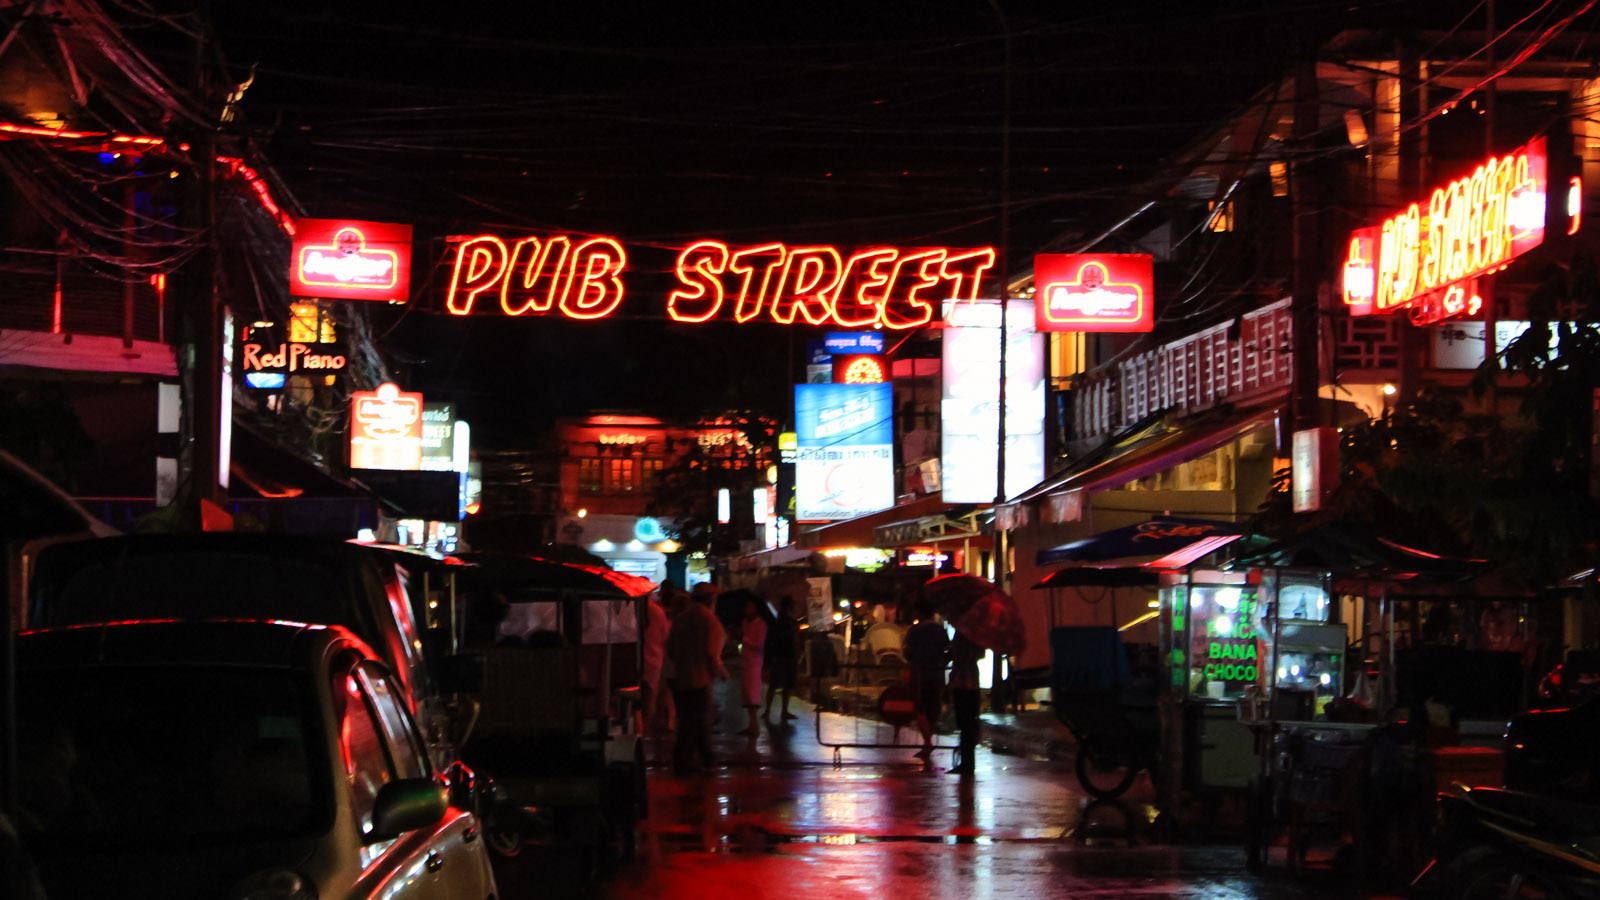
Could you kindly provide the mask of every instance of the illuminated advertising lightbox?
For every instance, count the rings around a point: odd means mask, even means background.
[[[951,304],[946,313],[946,328],[942,331],[943,361],[941,492],[948,503],[992,503],[997,496],[999,423],[997,410],[1000,379],[999,303]],[[1006,497],[1015,497],[1044,478],[1044,417],[1045,411],[1044,338],[1034,331],[1035,313],[1033,302],[1013,300],[1008,304],[1006,378]]]
[[[371,300],[402,303],[409,299],[412,230],[410,225],[346,220],[299,219],[291,254],[290,293],[294,296],[333,299]]]
[[[855,384],[880,383],[889,381],[889,364],[885,357],[877,355],[834,355],[832,366],[832,383]]]
[[[1041,332],[1150,332],[1153,327],[1152,291],[1153,283],[1153,260],[1149,254],[1043,254],[1035,256],[1035,276],[1037,312],[1036,329]]]
[[[425,471],[456,471],[454,434],[455,424],[453,405],[446,402],[424,402],[422,414],[422,451],[420,468]]]
[[[393,383],[385,383],[373,391],[359,391],[352,394],[351,421],[351,467],[357,469],[402,470],[417,471],[422,469],[423,447],[423,399],[421,393],[400,391]]]
[[[1375,226],[1351,231],[1342,274],[1342,295],[1350,315],[1394,313],[1403,310],[1419,325],[1477,313],[1483,305],[1474,279],[1492,272],[1543,242],[1547,212],[1547,163],[1545,138],[1539,138],[1502,157],[1490,158],[1471,173],[1434,189],[1426,203],[1414,203]]]
[[[883,354],[885,349],[884,337],[881,332],[833,332],[826,335],[824,339],[824,346],[829,353],[850,355],[859,354]]]
[[[797,439],[796,464],[796,518],[801,521],[834,521],[848,519],[891,507],[894,502],[892,387],[888,383],[872,384],[808,384],[795,387]]]

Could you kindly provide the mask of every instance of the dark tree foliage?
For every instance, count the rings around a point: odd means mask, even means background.
[[[741,536],[750,536],[752,523],[750,498],[754,489],[767,483],[767,465],[775,459],[778,427],[772,417],[746,410],[725,413],[718,418],[716,427],[728,427],[743,435],[750,449],[741,452],[736,444],[731,455],[713,454],[703,446],[695,443],[671,466],[658,472],[653,486],[649,513],[663,518],[665,531],[688,552],[737,553]],[[720,488],[730,489],[732,523],[718,524],[717,495]]]
[[[74,486],[75,474],[90,456],[94,443],[83,427],[74,408],[57,385],[38,383],[0,390],[0,422],[7,423],[0,430],[0,448],[18,458],[50,480],[70,491]]]
[[[1510,583],[1536,588],[1553,585],[1570,574],[1594,566],[1600,518],[1591,487],[1595,390],[1600,384],[1600,280],[1594,261],[1582,256],[1566,266],[1551,266],[1528,303],[1531,326],[1478,369],[1472,387],[1480,395],[1491,389],[1520,396],[1519,416],[1507,417],[1468,413],[1458,397],[1429,389],[1370,423],[1345,428],[1341,439],[1341,483],[1322,510],[1308,514],[1292,514],[1287,473],[1281,473],[1257,517],[1256,528],[1275,537],[1299,533],[1334,520],[1367,526],[1377,533],[1435,552],[1486,557]]]

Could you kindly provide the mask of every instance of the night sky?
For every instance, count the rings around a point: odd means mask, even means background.
[[[256,76],[242,104],[243,124],[311,215],[411,222],[417,229],[416,302],[402,314],[384,311],[379,326],[406,386],[456,401],[484,438],[510,443],[559,415],[623,408],[681,416],[728,406],[782,408],[808,333],[801,328],[667,324],[656,271],[695,237],[750,242],[975,246],[999,242],[1001,21],[991,3],[948,0],[794,4],[640,3],[505,4],[467,0],[450,4],[228,2],[217,7],[218,45],[240,81],[256,62]],[[1158,162],[1248,97],[1308,44],[1353,21],[1462,6],[1389,0],[1080,3],[1001,1],[1013,39],[1011,255],[1022,266],[1045,239],[1099,223]],[[602,323],[486,316],[468,322],[442,315],[443,235],[487,233],[609,233],[630,248],[626,320]]]

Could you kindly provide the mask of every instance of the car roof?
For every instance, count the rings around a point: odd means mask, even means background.
[[[145,534],[108,537],[52,547],[46,553],[53,557],[71,557],[79,561],[119,556],[157,555],[204,552],[259,553],[270,555],[288,554],[326,559],[349,558],[371,559],[373,551],[360,545],[325,538],[282,533],[197,532],[193,533]]]
[[[24,632],[17,636],[18,669],[71,668],[106,664],[232,666],[295,669],[311,668],[327,646],[341,641],[356,645],[369,658],[373,657],[371,650],[345,628],[292,622],[220,620],[196,621],[140,620],[102,624],[73,626]]]

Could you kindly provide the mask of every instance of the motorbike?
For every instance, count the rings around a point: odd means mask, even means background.
[[[1439,853],[1411,883],[1414,891],[1463,900],[1579,900],[1600,897],[1600,807],[1514,790],[1495,788],[1471,788],[1458,784],[1438,796]]]

